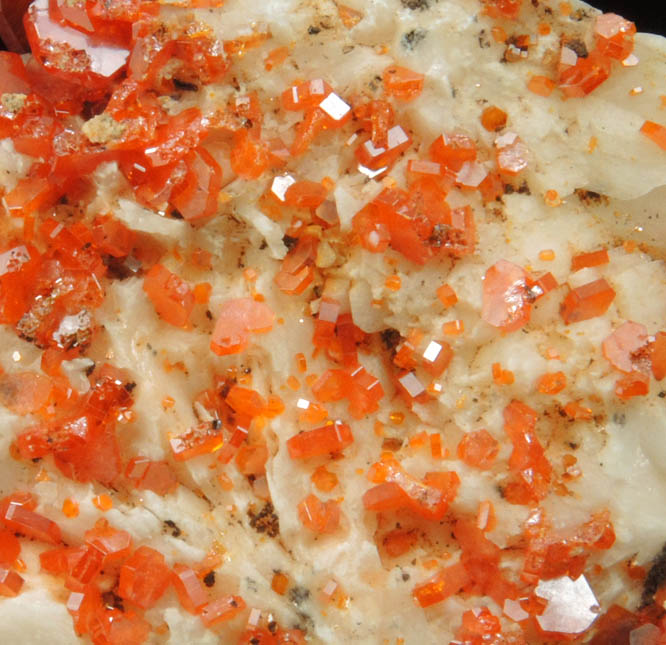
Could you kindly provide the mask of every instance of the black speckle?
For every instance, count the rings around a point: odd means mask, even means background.
[[[641,600],[642,607],[652,602],[654,596],[658,589],[663,585],[666,580],[666,544],[664,544],[660,553],[656,556],[652,562],[652,566],[648,572],[644,582]]]
[[[316,35],[320,33],[322,29],[316,26],[310,26],[308,29],[308,34],[311,35]]]
[[[626,421],[626,417],[624,413],[614,413],[612,417],[613,422],[618,425],[621,426],[625,425]]]
[[[133,381],[124,384],[124,387],[126,391],[131,393],[136,387],[137,383]]]
[[[426,30],[420,29],[412,29],[411,31],[407,32],[402,36],[401,41],[402,48],[412,51],[424,40],[427,34]]]
[[[177,209],[173,208],[170,213],[171,217],[178,220],[183,220],[183,216]]]
[[[216,581],[215,576],[215,571],[210,570],[203,578],[203,582],[206,587],[210,588],[214,586]]]
[[[568,442],[568,446],[573,450],[574,450],[578,449],[579,445],[578,443],[574,442]]]
[[[170,530],[171,530],[171,535],[176,538],[180,536],[182,533],[181,529],[177,526],[175,522],[171,520],[165,520],[164,523],[166,527]]]
[[[115,609],[123,612],[124,608],[123,599],[112,591],[109,591],[102,594],[102,599],[107,608],[111,609]]]
[[[259,250],[265,250],[268,246],[266,240],[262,240],[261,244],[260,245]]]
[[[601,204],[599,203],[607,204],[609,201],[608,197],[596,192],[583,189],[576,189],[574,192],[581,202],[588,206],[593,203],[596,204]]]
[[[399,331],[393,328],[388,328],[381,331],[380,336],[383,343],[387,350],[394,350],[396,346],[401,342],[401,336]]]
[[[213,320],[213,316],[211,311],[207,309],[205,313],[206,316],[209,320]]]
[[[91,376],[95,369],[95,363],[93,363],[86,368],[85,373],[87,377]]]
[[[290,251],[295,247],[298,242],[298,238],[296,237],[290,236],[288,235],[284,235],[282,239],[283,244],[287,247],[288,250]]]
[[[429,9],[430,5],[428,0],[401,0],[402,7],[412,10],[418,10],[423,11]]]
[[[296,586],[292,587],[289,591],[289,597],[290,601],[296,605],[300,605],[304,602],[309,599],[310,595],[310,591],[306,588],[302,586]]]
[[[410,574],[406,572],[402,572],[401,577],[404,582],[410,580]]]
[[[578,57],[583,58],[587,58],[589,54],[586,46],[584,42],[578,39],[566,40],[565,45],[566,47],[574,51]]]
[[[660,391],[658,394],[659,398],[666,398],[666,391]]]
[[[250,526],[255,529],[258,533],[265,533],[270,537],[276,537],[279,533],[279,519],[271,502],[267,502],[258,513],[254,513],[254,507],[251,505],[247,512],[250,519]]]
[[[268,623],[267,627],[269,631],[273,634],[275,634],[278,628],[278,626],[277,622],[273,621],[272,621]]]
[[[219,430],[222,426],[222,421],[219,419],[213,419],[211,423],[212,428],[215,430]]]
[[[180,80],[176,78],[173,78],[174,87],[179,90],[184,91],[188,91],[193,92],[198,91],[199,87],[195,84]]]
[[[478,39],[479,47],[483,49],[484,48],[490,48],[491,45],[489,40],[487,36],[487,32],[484,28],[478,35]]]

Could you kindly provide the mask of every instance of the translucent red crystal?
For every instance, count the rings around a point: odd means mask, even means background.
[[[275,316],[271,309],[265,304],[249,298],[243,298],[224,301],[211,338],[211,348],[213,352],[219,355],[235,354],[243,351],[248,345],[250,332],[255,333],[263,333],[272,329]]]
[[[638,323],[627,321],[619,327],[602,342],[602,350],[604,355],[614,368],[628,374],[635,370],[642,371],[649,371],[649,363],[647,347],[648,343],[648,336],[646,327]]]
[[[158,315],[166,322],[177,327],[190,328],[190,318],[195,302],[194,295],[189,285],[183,280],[160,264],[155,264],[144,277],[143,288],[153,304]]]
[[[0,595],[8,597],[12,597],[17,596],[20,592],[24,582],[23,578],[16,572],[3,566],[0,566]]]
[[[636,32],[636,27],[634,23],[623,18],[617,14],[609,13],[605,13],[598,16],[595,21],[594,30],[597,51],[602,55],[621,61],[627,58],[632,53],[634,46],[634,35]]]
[[[4,529],[0,529],[0,565],[12,566],[20,554],[21,548],[20,542],[11,531]]]
[[[466,433],[463,437],[458,445],[457,450],[458,457],[469,466],[475,467],[481,469],[487,469],[492,466],[499,452],[499,443],[487,430],[483,429],[477,431]]]
[[[305,459],[330,454],[339,453],[352,443],[354,439],[351,430],[347,424],[340,422],[335,422],[313,430],[302,432],[290,438],[286,443],[291,459]]]
[[[0,506],[0,520],[5,526],[9,530],[19,533],[36,540],[52,544],[58,544],[61,540],[61,532],[60,527],[56,523],[42,515],[35,512],[19,501],[6,500]]]
[[[170,437],[169,442],[174,458],[178,461],[185,461],[200,456],[213,453],[221,448],[224,442],[223,433],[221,427],[209,422],[205,422],[195,427],[189,429],[185,432],[177,436]]]
[[[167,566],[162,554],[148,546],[140,546],[129,559],[128,558],[120,569],[118,587],[118,595],[123,598],[144,609],[148,609],[154,606],[166,591],[171,582],[171,572]]]
[[[527,283],[528,275],[526,271],[518,266],[505,260],[500,260],[486,271],[483,284],[482,319],[494,327],[498,327],[507,332],[515,331],[521,328],[529,321],[531,313],[531,301]]]
[[[610,59],[593,50],[587,57],[578,57],[576,53],[565,45],[562,49],[558,71],[558,85],[565,97],[582,97],[590,93],[609,78],[610,72]]]
[[[391,65],[385,69],[382,76],[384,88],[384,92],[388,95],[403,101],[411,101],[417,98],[422,92],[424,81],[424,76],[407,68],[396,65]]]
[[[246,606],[245,601],[239,596],[228,595],[216,599],[204,606],[200,611],[200,616],[202,621],[206,627],[211,627],[217,624],[230,620],[244,610]]]
[[[432,143],[429,149],[430,156],[433,160],[442,164],[448,168],[456,172],[460,170],[465,162],[474,161],[477,155],[476,145],[473,139],[461,133],[452,133],[448,134],[443,134]]]
[[[606,280],[602,278],[571,290],[561,305],[560,313],[565,323],[569,324],[586,320],[603,315],[609,308],[615,297],[615,292]]]
[[[459,592],[469,581],[469,576],[465,568],[461,563],[457,563],[441,570],[426,582],[416,586],[412,592],[415,599],[421,607],[426,608],[443,601]]]
[[[661,331],[656,334],[654,342],[651,344],[650,351],[652,370],[654,378],[659,381],[666,377],[666,332]]]
[[[504,409],[504,429],[513,445],[513,450],[509,459],[509,467],[515,476],[507,485],[504,491],[504,496],[510,503],[519,504],[526,504],[539,501],[548,493],[552,472],[552,467],[545,455],[543,447],[535,432],[536,423],[538,416],[535,411],[520,401],[514,400]]]
[[[338,528],[340,520],[340,511],[339,504],[333,500],[322,502],[315,494],[310,494],[300,502],[297,508],[300,521],[307,528],[316,533],[326,534],[335,532]]]
[[[131,459],[126,468],[125,474],[127,478],[131,480],[134,486],[138,489],[145,489],[150,490],[162,496],[174,491],[178,485],[178,480],[168,463],[164,461],[153,461],[145,457],[138,456]]]
[[[173,568],[172,582],[176,591],[182,607],[192,614],[197,614],[208,601],[208,596],[199,578],[193,569],[183,564],[176,563]]]

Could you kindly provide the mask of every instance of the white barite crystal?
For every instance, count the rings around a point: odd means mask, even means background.
[[[412,372],[408,372],[398,380],[412,398],[415,398],[424,392],[425,392],[425,388],[416,376]]]
[[[428,345],[423,353],[423,357],[425,361],[431,362],[435,361],[439,355],[442,349],[442,345],[435,341],[431,341]]]
[[[578,57],[576,53],[571,49],[567,47],[562,47],[560,58],[560,64],[565,65],[576,65]]]
[[[0,276],[19,270],[22,265],[30,260],[30,255],[25,245],[21,246],[15,247],[1,254],[0,255]]]
[[[351,107],[336,94],[331,92],[319,105],[319,108],[325,112],[329,117],[335,121],[340,121],[351,111]]]
[[[289,187],[297,181],[290,175],[283,175],[281,176],[275,176],[271,185],[271,191],[273,194],[279,201],[284,202],[285,200],[286,193]]]
[[[549,632],[557,632],[567,634],[577,634],[586,631],[598,617],[600,608],[596,597],[585,577],[582,575],[575,580],[567,576],[545,581],[540,581],[535,590],[536,595],[548,601],[548,605],[543,613],[536,618],[542,630]]]
[[[464,162],[460,170],[456,176],[456,181],[463,186],[474,188],[478,187],[488,174],[487,169],[482,165],[476,162]]]
[[[504,615],[516,622],[520,622],[529,618],[529,614],[523,609],[518,601],[509,599],[506,599],[504,603],[503,610]]]

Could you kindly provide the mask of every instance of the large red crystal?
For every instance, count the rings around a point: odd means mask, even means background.
[[[120,570],[118,589],[118,594],[123,598],[146,610],[154,606],[166,591],[171,582],[171,572],[167,566],[162,554],[148,546],[141,546],[135,552],[123,565]]]

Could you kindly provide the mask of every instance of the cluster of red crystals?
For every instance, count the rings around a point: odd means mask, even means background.
[[[296,243],[283,260],[280,270],[275,277],[275,283],[281,291],[289,295],[300,295],[311,284],[314,278],[314,267],[319,241],[315,236],[304,234],[297,238]]]
[[[461,562],[444,568],[427,581],[415,587],[412,592],[414,598],[421,607],[425,608],[437,604],[458,593],[469,583],[469,576],[465,568]]]
[[[377,149],[384,148],[388,148],[388,132],[395,123],[395,114],[392,106],[388,101],[382,100],[373,100],[366,103],[362,103],[354,108],[354,115],[362,129],[370,135],[372,145]]]
[[[414,263],[423,264],[439,254],[460,257],[474,252],[476,241],[476,230],[473,213],[469,206],[451,209],[445,201],[446,192],[435,179],[424,178],[413,183],[408,192],[395,188],[386,188],[374,200],[355,215],[352,224],[362,246],[372,252],[383,252],[389,245]]]
[[[457,641],[466,645],[484,645],[487,643],[500,643],[505,642],[502,636],[502,629],[500,621],[486,606],[472,610],[468,610],[463,613],[461,626],[456,630],[455,635]]]
[[[441,376],[447,369],[454,355],[451,346],[445,340],[431,340],[427,344],[423,344],[423,334],[415,331],[396,347],[396,352],[393,358],[393,364],[405,370],[413,370],[418,367],[422,369],[431,376],[436,378]]]
[[[349,400],[349,412],[354,418],[359,419],[378,410],[378,403],[384,395],[384,391],[380,382],[361,365],[345,369],[336,369],[328,370],[322,374],[312,386],[313,393],[318,401],[323,403],[339,401],[345,399]]]
[[[165,562],[162,554],[148,546],[140,546],[124,563],[120,570],[118,586],[118,595],[123,598],[144,609],[148,609],[154,606],[166,591],[171,582],[171,573]]]
[[[529,159],[529,151],[524,143],[514,132],[508,132],[495,139],[495,153],[497,166],[500,172],[506,175],[514,176],[518,174],[527,167]]]
[[[104,297],[101,281],[106,271],[100,252],[96,247],[91,231],[81,223],[65,226],[54,219],[47,219],[40,228],[40,234],[49,246],[42,255],[32,246],[21,244],[11,246],[0,254],[0,322],[13,325],[20,336],[42,348],[73,352],[72,357],[89,345],[95,327],[91,312],[102,304]]]
[[[186,432],[176,436],[172,436],[169,441],[173,456],[178,461],[185,461],[200,456],[210,454],[220,449],[224,442],[223,433],[220,425],[209,422],[204,422],[196,426],[188,429]]]
[[[370,177],[378,177],[387,171],[412,144],[412,137],[399,125],[394,125],[386,131],[385,136],[378,132],[385,141],[377,146],[372,138],[361,143],[355,150],[355,155],[362,171]]]
[[[547,580],[567,575],[574,579],[582,574],[591,552],[610,549],[615,541],[615,534],[608,510],[593,514],[587,522],[565,533],[553,532],[543,510],[537,508],[530,515],[525,524],[524,536],[528,544],[525,555],[521,577],[526,583],[535,584],[540,580]]]
[[[37,500],[29,493],[18,492],[0,500],[0,523],[8,530],[39,541],[51,544],[57,544],[61,542],[61,534],[60,527],[55,522],[36,512]],[[11,550],[11,546],[7,547]]]
[[[407,473],[393,455],[389,453],[382,456],[382,460],[371,467],[367,478],[377,485],[367,491],[362,497],[365,509],[377,512],[394,511],[408,509],[427,520],[438,521],[444,517],[450,504],[455,498],[460,482],[456,472],[428,472],[422,482]]]
[[[514,400],[504,409],[504,429],[513,445],[513,450],[509,460],[509,468],[515,475],[504,488],[504,497],[512,504],[529,504],[543,499],[548,494],[552,471],[552,466],[544,454],[544,450],[535,432],[536,423],[538,416],[536,412],[520,401]]]
[[[594,31],[595,41],[595,47],[588,55],[580,56],[565,42],[562,46],[558,68],[558,86],[565,97],[583,97],[607,80],[611,72],[611,64],[612,60],[624,61],[633,51],[636,29],[634,24],[615,14],[600,14],[596,19]]]
[[[615,292],[606,280],[603,278],[570,290],[561,305],[560,313],[565,323],[569,324],[586,320],[603,315],[609,308],[615,297]]]
[[[302,432],[290,438],[286,443],[291,459],[304,459],[338,453],[353,443],[354,439],[348,424],[337,421],[316,429]]]
[[[324,349],[330,359],[347,367],[351,367],[358,364],[357,346],[365,340],[367,335],[354,324],[350,313],[341,313],[341,305],[334,299],[324,296],[320,302],[319,311],[315,322],[315,326],[312,343],[315,347]]]
[[[219,355],[236,354],[242,352],[248,346],[250,333],[264,333],[271,330],[275,316],[271,309],[265,303],[256,301],[251,298],[241,298],[225,301],[222,306],[211,339],[211,348],[214,353]]]
[[[515,20],[518,16],[522,7],[522,0],[483,0],[485,13],[491,17],[495,18],[504,19]]]
[[[144,277],[143,288],[161,319],[174,326],[188,329],[191,325],[190,318],[195,302],[194,295],[189,285],[178,276],[160,264],[155,264]]]
[[[120,454],[115,428],[118,416],[132,405],[132,398],[126,386],[128,382],[124,374],[109,365],[105,365],[91,374],[91,390],[72,404],[71,409],[64,410],[62,415],[53,420],[28,429],[19,434],[16,440],[17,453],[26,460],[40,458],[51,454],[57,466],[65,476],[78,481],[96,481],[106,484],[112,483],[121,472]]]
[[[341,128],[349,121],[352,115],[351,107],[341,97],[334,93],[330,85],[322,79],[318,78],[295,85],[284,91],[282,95],[282,106],[285,110],[306,112],[303,121],[297,126],[295,139],[291,147],[291,154],[297,156],[304,153],[313,142],[319,133],[325,130]]]
[[[341,515],[339,505],[335,500],[329,500],[322,502],[315,494],[310,494],[300,502],[297,507],[299,518],[302,524],[310,530],[316,533],[323,534],[333,533],[338,529]]]
[[[164,461],[154,461],[142,456],[138,456],[131,459],[126,468],[125,475],[137,489],[144,490],[150,490],[162,496],[174,491],[178,485],[178,480],[168,463]]]

